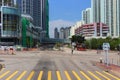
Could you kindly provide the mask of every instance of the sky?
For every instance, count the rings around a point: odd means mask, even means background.
[[[82,14],[81,16],[82,10],[86,10],[84,9],[92,7],[91,6],[91,0],[49,0],[49,33],[51,38],[54,38],[54,28],[57,27],[58,27],[59,30],[61,27],[68,27],[74,25],[76,22],[81,20]]]

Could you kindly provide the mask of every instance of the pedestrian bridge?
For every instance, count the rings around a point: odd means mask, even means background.
[[[52,44],[59,43],[63,43],[67,44],[71,43],[71,40],[69,39],[61,39],[49,38],[43,38],[42,40],[41,38],[41,43],[46,44]]]

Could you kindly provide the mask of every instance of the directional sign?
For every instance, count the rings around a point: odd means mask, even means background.
[[[110,47],[109,43],[103,43],[103,50],[109,50],[110,48]]]

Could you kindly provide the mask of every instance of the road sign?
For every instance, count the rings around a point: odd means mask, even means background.
[[[103,43],[103,50],[109,50],[110,48],[110,44],[108,43]]]

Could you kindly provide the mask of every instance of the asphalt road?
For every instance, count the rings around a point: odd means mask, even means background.
[[[100,57],[103,57],[103,55],[101,54],[92,53],[88,51],[80,52],[74,52],[74,54],[72,55],[70,50],[60,51],[55,51],[49,50],[51,51],[45,50],[43,51],[32,51],[16,52],[16,55],[12,55],[8,54],[6,55],[0,55],[0,63],[5,64],[5,68],[3,68],[0,72],[0,80],[119,80],[120,78],[114,74],[110,72],[106,72],[103,70],[97,67],[95,64],[96,60],[98,62]]]

